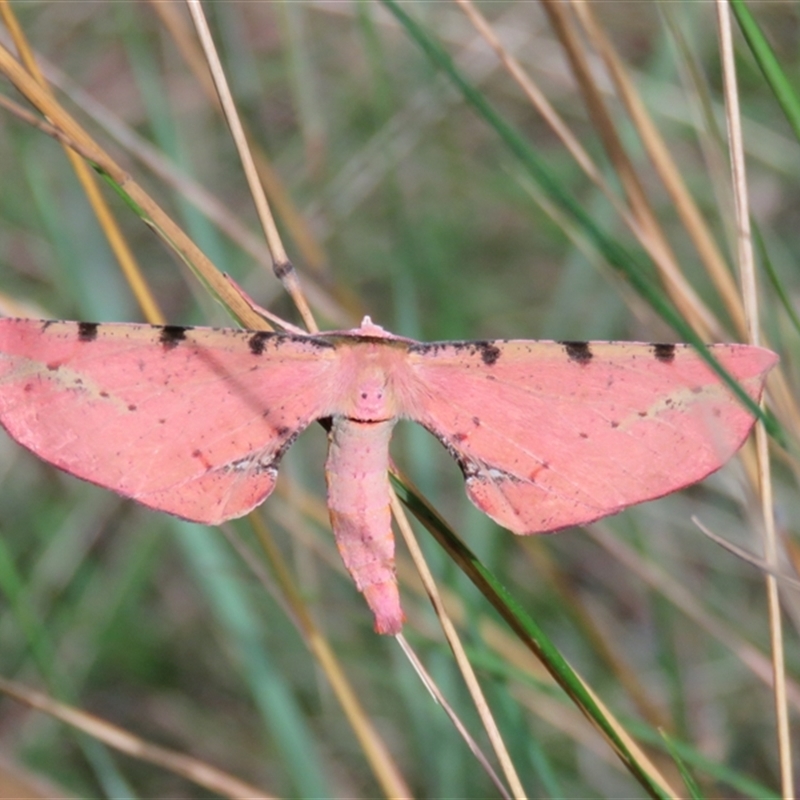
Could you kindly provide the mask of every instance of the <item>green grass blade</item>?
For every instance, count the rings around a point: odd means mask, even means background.
[[[330,790],[325,780],[313,736],[291,686],[273,662],[266,644],[259,616],[236,574],[236,564],[224,546],[220,535],[205,527],[174,521],[175,528],[189,562],[194,568],[199,582],[205,592],[220,628],[230,645],[243,678],[246,682],[272,741],[281,754],[287,772],[291,777],[298,796],[311,798],[328,796]]]
[[[637,761],[566,660],[544,632],[497,579],[466,546],[431,506],[392,475],[393,485],[400,498],[422,524],[430,531],[459,567],[491,603],[518,636],[537,656],[553,677],[581,710],[604,734],[626,767],[653,798],[668,798],[661,786],[652,780],[646,769]]]
[[[731,0],[730,4],[752,53],[795,134],[800,142],[800,99],[795,91],[792,81],[788,78],[772,48],[744,0]]]
[[[497,133],[528,171],[531,176],[554,203],[573,218],[610,265],[623,274],[629,283],[672,328],[687,342],[692,344],[748,410],[765,424],[768,433],[785,446],[786,437],[778,421],[758,406],[718,362],[710,354],[703,341],[669,301],[655,279],[653,267],[641,252],[635,255],[604,232],[563,187],[555,174],[521,135],[458,70],[449,55],[394,0],[382,0],[436,67],[443,71],[468,101]]]

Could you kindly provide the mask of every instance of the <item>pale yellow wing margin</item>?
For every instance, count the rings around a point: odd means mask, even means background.
[[[589,522],[639,502],[659,497],[700,480],[720,467],[742,444],[755,420],[691,346],[656,345],[618,342],[570,343],[522,341],[417,344],[409,346],[404,414],[428,428],[461,464],[471,500],[498,523],[518,533],[543,532]],[[713,345],[711,352],[755,400],[761,396],[767,372],[777,363],[777,356],[768,350],[741,345]]]
[[[330,412],[325,407],[338,358],[336,348],[322,339],[238,330],[110,323],[106,324],[0,319],[0,422],[14,439],[57,467],[149,506],[190,520],[212,524],[247,513],[266,498],[274,487],[278,463],[285,449],[310,422]]]

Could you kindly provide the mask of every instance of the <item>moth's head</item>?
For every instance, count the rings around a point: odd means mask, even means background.
[[[403,369],[406,352],[405,348],[396,346],[394,340],[378,341],[367,341],[353,339],[338,342],[339,359],[338,378],[332,405],[336,413],[361,421],[377,422],[398,417],[397,387],[398,381],[402,382]]]
[[[394,393],[391,388],[389,376],[382,369],[362,370],[357,380],[354,384],[351,399],[352,409],[351,414],[352,418],[365,421],[379,421],[389,419],[396,416]]]

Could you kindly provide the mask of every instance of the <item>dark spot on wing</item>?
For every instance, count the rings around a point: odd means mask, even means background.
[[[538,464],[536,468],[529,473],[528,478],[529,482],[535,483],[539,475],[544,471],[549,470],[549,463],[545,461]]]
[[[275,451],[267,465],[268,469],[273,471],[277,471],[278,466],[284,455],[297,439],[299,435],[300,431],[296,430],[292,432],[291,428],[283,427],[277,431],[279,436],[284,437],[288,436],[281,446]]]
[[[104,390],[99,393],[99,396],[105,399],[109,398],[110,394],[106,391]]]
[[[654,355],[659,362],[668,363],[674,361],[676,348],[674,344],[657,343],[652,346]]]
[[[436,356],[440,353],[447,355],[449,351],[453,351],[458,355],[467,354],[471,356],[479,355],[484,363],[489,366],[497,361],[501,353],[500,349],[494,342],[487,340],[477,340],[473,341],[449,341],[425,343],[416,342],[408,346],[408,353]]]
[[[137,406],[134,404],[129,404],[128,407],[127,407],[130,412],[133,412],[137,410]]]
[[[612,429],[615,429],[619,427],[620,423],[617,421],[611,421],[610,425]]]
[[[78,337],[80,341],[88,342],[96,340],[99,323],[85,322],[78,322]]]
[[[56,371],[60,368],[61,364],[58,362],[48,362],[46,365],[47,370],[50,371]]]
[[[259,332],[253,333],[248,340],[249,349],[253,355],[260,355],[264,352],[265,342],[272,336],[268,332]]]
[[[640,411],[636,413],[638,414],[638,416],[643,418],[647,416],[648,412],[646,411]]]
[[[472,419],[473,424],[477,427],[480,427],[481,423],[480,418],[476,416],[475,415]]]
[[[184,326],[165,325],[161,327],[159,339],[166,349],[171,349],[177,346],[178,344],[186,339],[186,331],[190,329]]]
[[[435,354],[437,350],[444,346],[442,343],[416,343],[408,346],[408,352],[421,355]]]
[[[579,432],[579,437],[583,439],[588,439],[589,437],[588,433],[582,432],[580,434]]]
[[[290,334],[284,333],[271,333],[270,336],[274,337],[274,345],[278,347],[286,343],[297,343],[314,347],[320,350],[327,349],[335,349],[337,345],[333,342],[320,336]],[[351,340],[355,337],[347,337]]]
[[[500,358],[500,349],[495,345],[486,341],[481,342],[476,342],[475,344],[480,353],[482,361],[488,366],[492,365]]]
[[[453,441],[459,444],[467,440],[468,436],[466,433],[460,432],[455,432],[452,436]]]
[[[588,363],[593,357],[589,344],[587,342],[569,341],[560,342],[565,348],[567,354],[570,359],[582,364]]]
[[[192,457],[200,461],[204,469],[211,470],[213,466],[210,461],[206,458],[205,454],[199,449],[196,449],[191,452]]]
[[[284,426],[282,426],[276,429],[276,435],[280,438],[284,438],[291,434],[291,428]]]

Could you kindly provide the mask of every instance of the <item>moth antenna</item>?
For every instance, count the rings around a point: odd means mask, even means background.
[[[223,273],[223,277],[236,292],[255,313],[270,322],[276,325],[282,330],[298,335],[308,335],[307,331],[286,321],[255,302],[239,284],[227,273]]]

